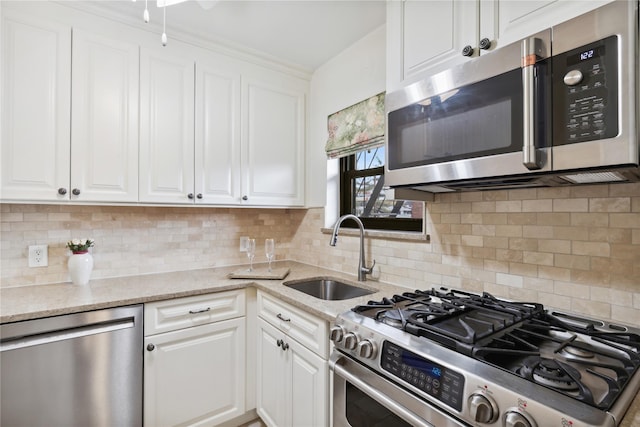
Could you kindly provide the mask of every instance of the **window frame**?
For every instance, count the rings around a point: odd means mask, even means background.
[[[339,159],[340,163],[339,170],[339,208],[340,216],[352,213],[353,211],[355,198],[353,180],[357,178],[380,175],[384,180],[384,166],[361,170],[356,170],[356,154],[352,154]],[[377,218],[359,217],[366,229],[390,231],[417,232],[423,232],[423,228],[424,218]],[[357,228],[356,222],[352,220],[346,220],[343,225],[350,228]]]

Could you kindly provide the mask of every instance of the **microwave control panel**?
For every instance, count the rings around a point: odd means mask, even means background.
[[[618,132],[618,101],[617,36],[612,36],[553,57],[554,145],[563,145],[615,137]]]

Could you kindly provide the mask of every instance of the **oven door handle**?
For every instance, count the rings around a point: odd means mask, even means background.
[[[536,63],[545,56],[545,44],[543,39],[536,37],[533,37],[522,40],[522,65],[523,103],[523,164],[527,169],[532,170],[540,169],[543,165],[543,160],[536,146],[536,142],[538,134],[537,112],[538,102],[536,91],[536,79],[541,77],[536,75],[537,69]]]
[[[340,357],[332,367],[335,373],[359,389],[395,414],[402,418],[413,426],[418,427],[436,427],[429,423],[414,413],[408,410],[384,394],[375,387],[373,387],[367,382],[362,380],[359,376],[352,373],[342,365],[353,365],[348,367],[355,370],[360,367],[345,357]]]

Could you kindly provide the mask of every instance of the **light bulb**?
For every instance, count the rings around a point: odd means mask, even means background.
[[[166,26],[166,5],[163,10],[163,31],[161,39],[162,45],[165,46],[167,45]]]
[[[149,22],[149,14],[147,4],[148,6],[148,0],[145,0],[145,8],[143,16],[144,22],[147,23]]]

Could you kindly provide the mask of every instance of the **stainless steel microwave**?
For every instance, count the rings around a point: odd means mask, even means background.
[[[479,189],[529,187],[640,180],[638,113],[638,1],[617,0],[590,12],[474,59],[452,69],[433,75],[386,96],[387,118],[385,184],[391,187],[405,187],[432,192]]]

